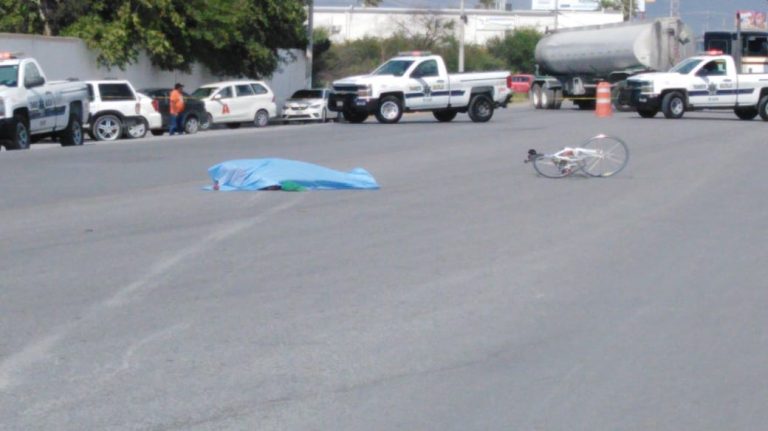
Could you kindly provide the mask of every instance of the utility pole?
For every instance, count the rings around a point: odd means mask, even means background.
[[[679,19],[680,14],[680,10],[679,8],[680,4],[680,0],[670,0],[670,17],[678,17]]]
[[[461,0],[460,5],[460,30],[459,51],[458,68],[459,73],[464,72],[464,54],[465,32],[466,19],[464,5],[464,0]]]
[[[557,31],[558,29],[559,6],[559,0],[555,0],[554,19],[554,30]]]
[[[314,0],[309,0],[308,3],[308,44],[306,50],[306,88],[312,88],[313,60],[313,18]]]

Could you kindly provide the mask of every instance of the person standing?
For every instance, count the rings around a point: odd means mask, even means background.
[[[184,96],[182,91],[183,85],[177,82],[170,94],[169,103],[170,120],[169,129],[169,135],[174,135],[174,133],[183,134],[184,132],[184,111],[185,105],[184,100]]]

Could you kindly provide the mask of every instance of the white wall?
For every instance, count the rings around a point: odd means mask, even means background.
[[[47,77],[51,80],[60,80],[70,78],[77,78],[81,80],[111,78],[129,79],[135,88],[152,87],[171,87],[177,82],[183,83],[188,91],[192,91],[203,84],[228,78],[214,75],[200,64],[193,66],[191,73],[161,71],[153,66],[145,56],[141,56],[137,63],[127,67],[124,71],[117,68],[109,70],[97,66],[96,53],[88,49],[82,39],[72,38],[0,33],[0,51],[21,52],[26,56],[35,58],[41,65]],[[305,87],[306,60],[304,51],[292,50],[293,59],[289,59],[289,54],[286,50],[282,55],[291,62],[282,65],[267,82],[274,91],[279,102],[287,98],[296,90]]]
[[[366,36],[379,37],[389,37],[405,24],[411,32],[418,33],[424,32],[419,28],[424,16],[433,16],[445,20],[452,20],[456,22],[457,37],[460,13],[460,9],[418,9],[358,7],[314,7],[314,26],[327,28],[332,30],[331,40],[337,42],[360,39]],[[466,9],[467,21],[465,32],[465,42],[473,44],[485,44],[488,39],[496,36],[503,37],[506,31],[524,27],[533,27],[543,32],[547,29],[555,29],[555,16],[553,12],[545,11],[513,11]],[[567,28],[621,22],[623,17],[620,12],[605,12],[601,11],[589,12],[560,11],[558,17],[558,28]]]

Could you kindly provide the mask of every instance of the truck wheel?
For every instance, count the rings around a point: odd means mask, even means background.
[[[555,105],[555,94],[553,90],[549,89],[541,88],[541,105],[542,109],[554,109]]]
[[[638,109],[637,111],[639,115],[643,118],[653,118],[657,115],[658,111],[653,109],[648,110],[642,109]]]
[[[118,139],[122,136],[122,128],[123,128],[121,120],[117,116],[110,114],[97,117],[93,122],[92,129],[92,134],[97,141],[114,141]]]
[[[80,118],[74,114],[70,114],[69,122],[66,129],[59,134],[60,141],[62,146],[78,146],[83,145],[84,136],[83,134],[83,130]]]
[[[389,124],[397,123],[402,116],[403,110],[401,100],[394,96],[386,96],[380,100],[375,114],[377,119],[380,123]]]
[[[532,107],[535,109],[542,109],[542,100],[541,102],[542,94],[542,90],[540,84],[534,84],[531,88],[529,97],[531,102]]]
[[[368,117],[368,113],[364,112],[360,112],[348,110],[344,110],[342,114],[345,120],[351,123],[361,123],[365,121]]]
[[[129,138],[134,139],[138,139],[143,138],[146,134],[149,127],[145,119],[139,119],[130,124],[126,128],[125,134]]]
[[[759,115],[764,121],[768,121],[768,95],[764,95],[760,100],[757,107]]]
[[[12,125],[13,133],[12,139],[6,143],[6,150],[17,150],[28,149],[30,144],[30,139],[28,123],[24,117],[16,114],[13,119]]]
[[[494,107],[492,100],[485,94],[476,94],[470,101],[468,112],[470,119],[474,122],[487,122],[493,117]]]
[[[457,111],[453,110],[436,110],[438,111],[433,111],[433,116],[440,122],[449,122],[453,120],[456,116],[457,115]]]
[[[667,119],[678,119],[682,117],[685,111],[685,101],[683,96],[681,93],[673,91],[665,95],[662,100],[662,111]]]
[[[756,107],[742,107],[738,108],[735,108],[734,111],[736,115],[739,119],[746,120],[752,120],[758,115],[758,111]]]

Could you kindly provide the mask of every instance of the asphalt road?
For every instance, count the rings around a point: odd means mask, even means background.
[[[489,124],[473,124],[462,114],[451,124],[436,124],[429,115],[408,116],[399,125],[335,124],[220,130],[187,137],[164,137],[72,148],[38,146],[30,151],[0,153],[0,427],[4,430],[709,430],[758,430],[768,425],[768,288],[766,123],[738,121],[732,113],[694,113],[681,120],[644,120],[630,113],[603,120],[576,110],[546,112],[518,106],[499,112]],[[205,193],[207,167],[232,158],[282,157],[316,163],[336,169],[367,168],[383,186],[380,191]],[[544,151],[578,143],[601,132],[623,136],[632,150],[628,168],[614,178],[545,179],[522,162],[529,147]]]

